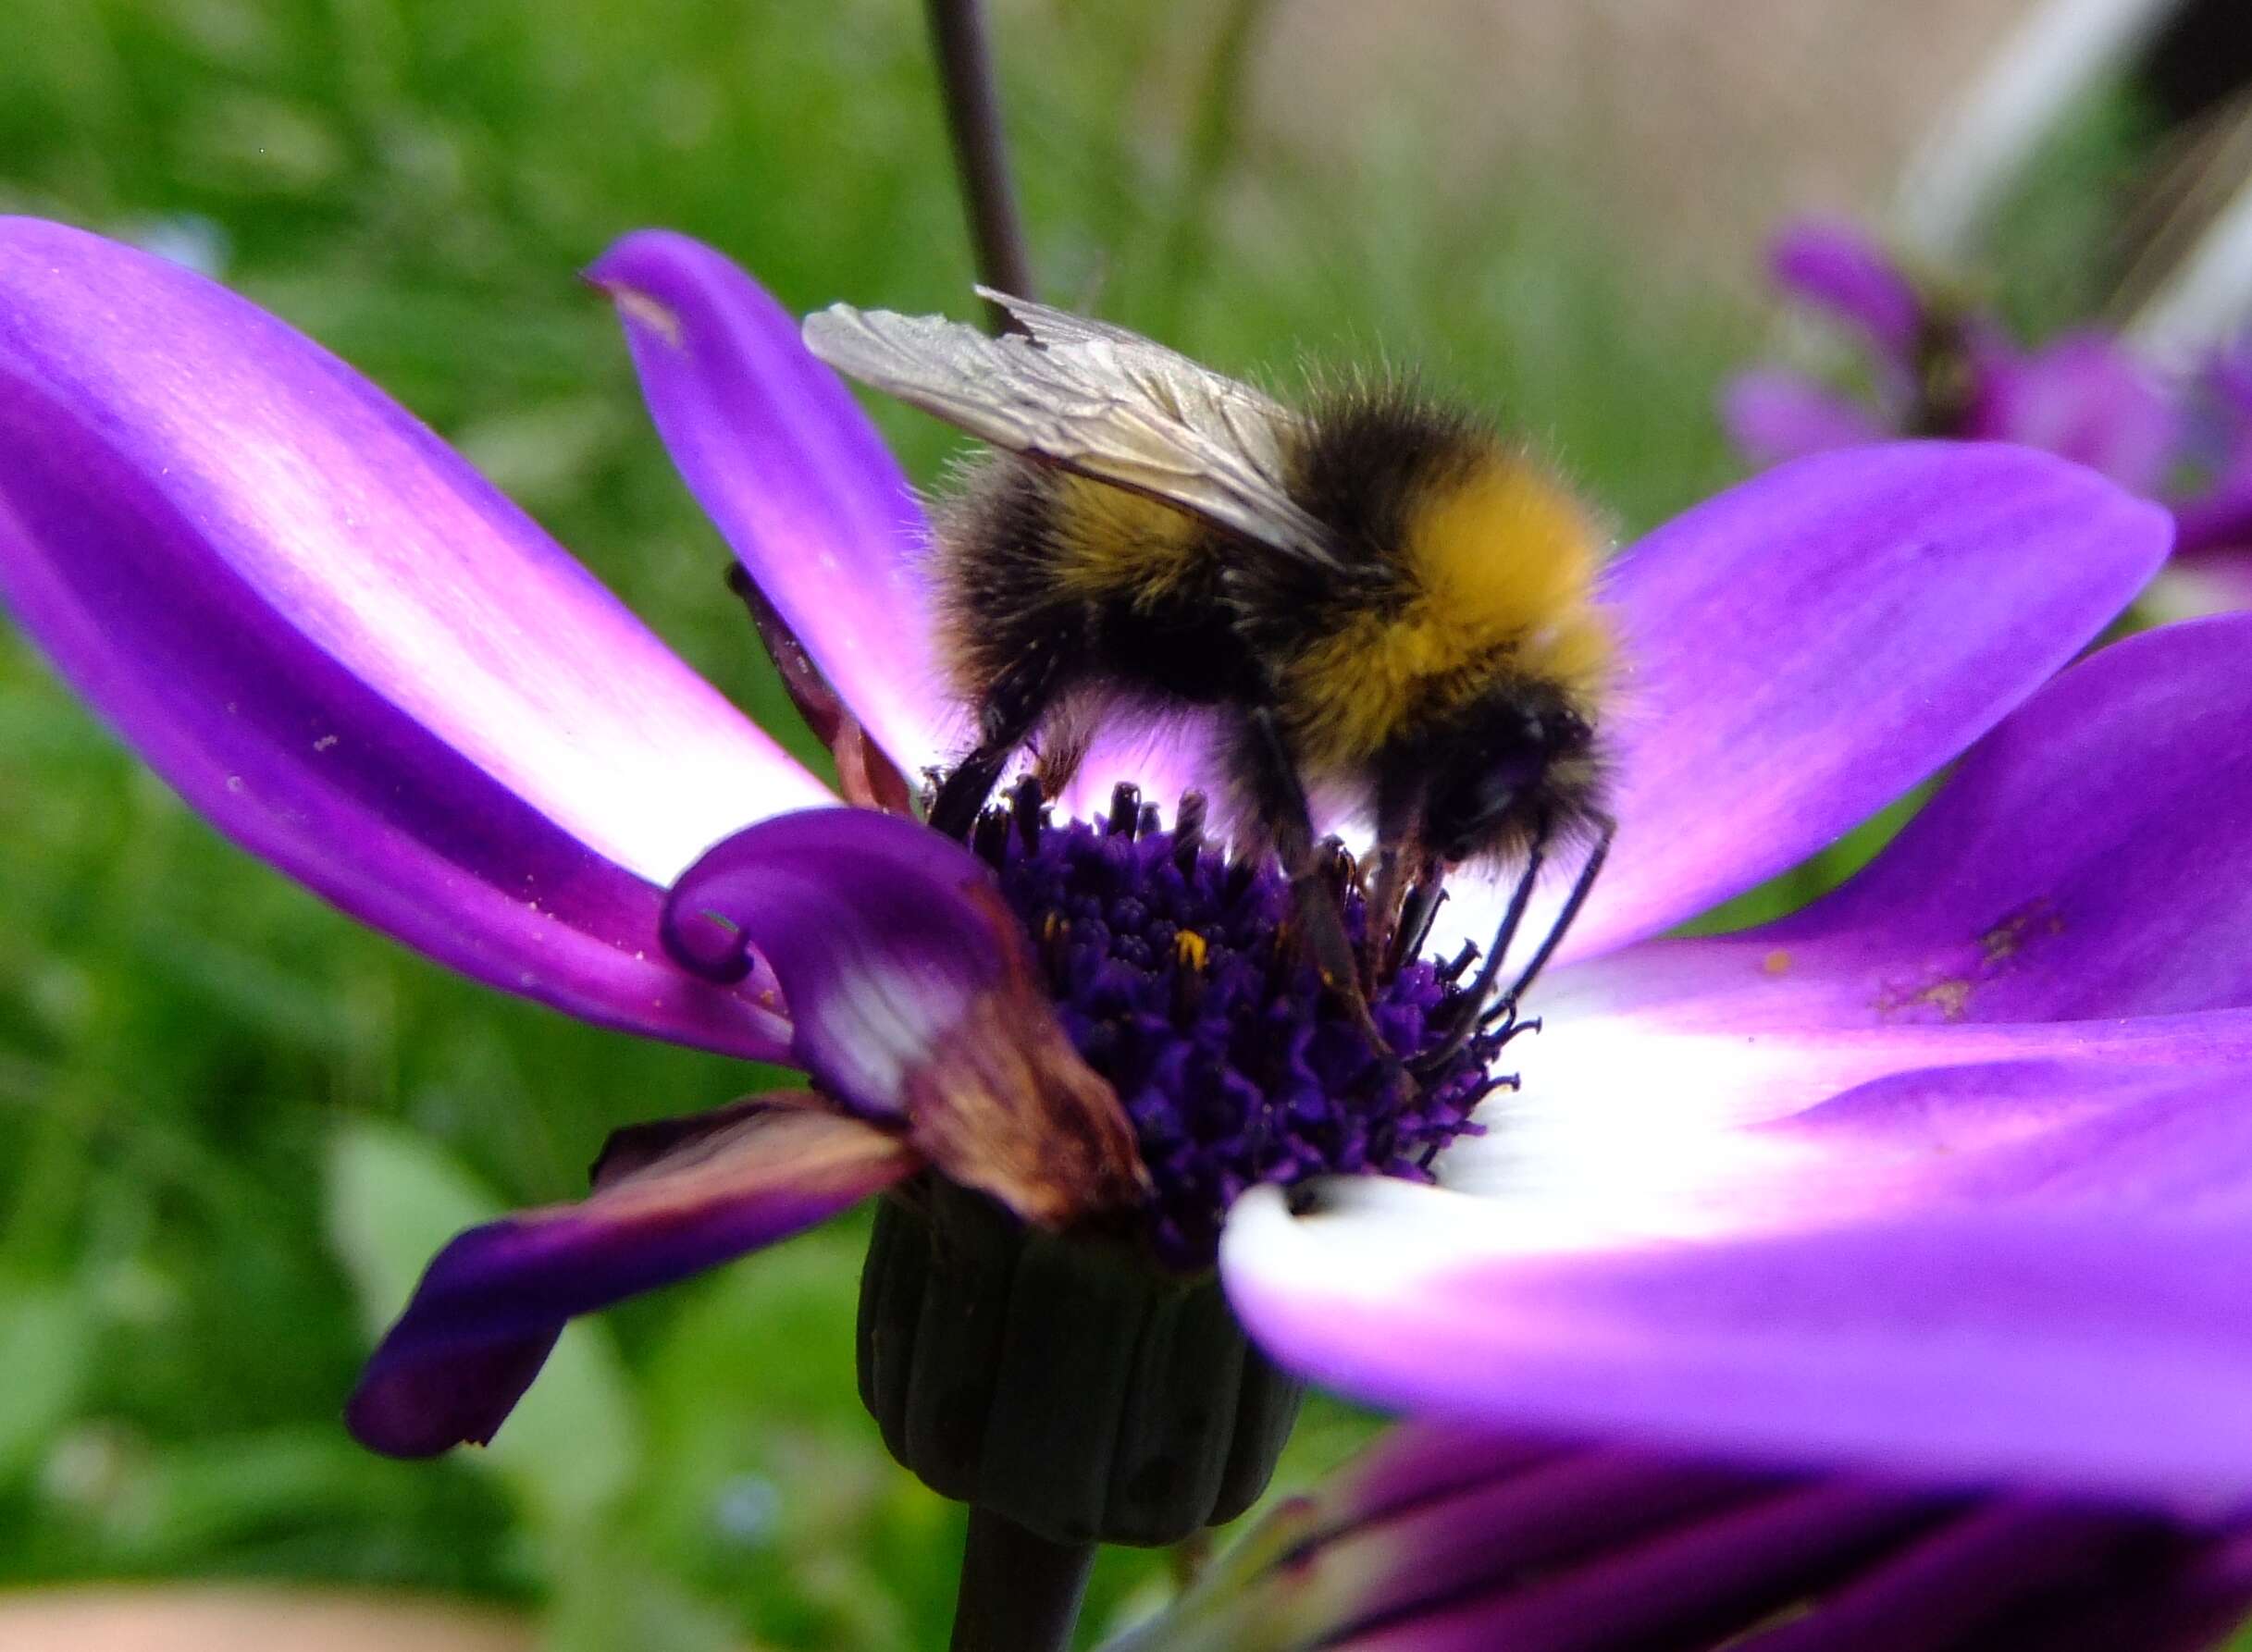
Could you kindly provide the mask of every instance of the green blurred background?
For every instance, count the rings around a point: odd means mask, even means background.
[[[403,1466],[362,1454],[337,1418],[371,1335],[448,1233],[500,1206],[573,1197],[609,1128],[724,1102],[759,1080],[732,1064],[611,1037],[460,983],[349,923],[226,846],[118,749],[11,635],[0,634],[0,1585],[94,1579],[271,1579],[464,1596],[534,1612],[552,1646],[895,1648],[943,1642],[959,1520],[889,1463],[853,1396],[850,1341],[860,1220],[582,1325],[492,1452]],[[650,434],[609,313],[574,273],[629,228],[669,224],[716,242],[800,310],[838,299],[965,314],[970,268],[917,7],[906,0],[14,0],[0,24],[0,203],[187,253],[351,359],[457,443],[760,720],[799,739],[719,575],[724,554]],[[1756,227],[1809,194],[1841,204],[1896,155],[1825,127],[1819,84],[1762,131],[1664,160],[1715,205],[1657,235],[1639,227],[1599,113],[1530,139],[1479,101],[1409,95],[1393,69],[1448,57],[1445,27],[1385,40],[1385,57],[1342,65],[1288,5],[1082,6],[1006,4],[996,19],[1021,173],[1048,297],[1101,309],[1234,370],[1381,351],[1505,409],[1631,532],[1733,477],[1709,409],[1719,375],[1756,348]],[[2028,244],[2085,235],[2133,116],[2109,105],[2026,215]],[[1086,1621],[1096,1629],[1164,1578],[1163,1556],[1106,1557]],[[1281,1478],[1285,1485],[1345,1453],[1371,1424],[1317,1405]],[[1767,143],[1830,146],[1828,172],[1758,171],[1748,200],[1721,197]],[[922,478],[949,448],[936,427],[876,410]],[[2082,297],[2050,279],[2025,301],[2056,315]]]

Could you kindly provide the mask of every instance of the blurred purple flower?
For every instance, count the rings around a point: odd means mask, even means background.
[[[2028,352],[2012,342],[1997,320],[1930,291],[1860,230],[1840,223],[1808,219],[1786,228],[1770,249],[1770,275],[1778,289],[1857,338],[1870,376],[1870,399],[1862,401],[1793,371],[1761,367],[1739,376],[1723,391],[1722,414],[1732,439],[1748,459],[1763,465],[1890,434],[2024,443],[2086,464],[2137,493],[2156,496],[2174,458],[2179,438],[2178,412],[2159,385],[2114,340],[2096,331],[2073,332]]]
[[[1891,445],[1794,462],[1692,510],[1622,555],[1606,586],[1631,661],[1615,736],[1621,827],[1611,866],[1538,998],[1547,1030],[1513,1046],[1525,1083],[1462,1120],[1353,1113],[1350,1064],[1310,1001],[1236,1002],[1216,1035],[1179,988],[1219,949],[1273,947],[1279,916],[1256,875],[1203,885],[1205,859],[1124,799],[1109,830],[1005,826],[975,855],[877,808],[842,808],[449,450],[344,365],[254,308],[189,273],[79,232],[19,219],[0,233],[0,595],[75,685],[220,830],[349,911],[472,977],[608,1026],[806,1069],[812,1091],[619,1133],[582,1204],[528,1213],[465,1234],[439,1256],[368,1369],[352,1419],[369,1444],[411,1454],[491,1434],[569,1317],[769,1243],[931,1163],[1045,1221],[1143,1197],[1176,1214],[1207,1201],[1231,1300],[1278,1356],[1354,1395],[1524,1429],[1648,1440],[1685,1451],[2172,1504],[2252,1486],[2252,1321],[2241,1311],[2252,1222],[2252,1115],[2241,1103],[2252,1014],[2252,760],[2243,749],[2252,622],[2224,618],[2133,639],[2050,681],[2129,601],[2167,552],[2166,515],[2075,465],[2010,445]],[[860,802],[880,802],[957,743],[934,681],[914,501],[848,394],[799,347],[795,322],[725,259],[678,236],[625,240],[590,274],[617,302],[659,429],[760,595],[786,674]],[[1813,908],[1758,931],[1688,942],[1652,938],[1788,867],[1960,757],[1940,795],[1865,874]],[[1076,808],[1124,776],[1169,799],[1194,777],[1186,747],[1122,737],[1097,750]],[[1391,1169],[1417,1129],[1453,1139],[1431,1186],[1380,1174],[1260,1186],[1325,1169]],[[1244,934],[1157,926],[1150,902],[1225,899]],[[1410,1043],[1443,980],[1423,966],[1384,1014]],[[1491,930],[1498,892],[1464,882],[1446,941]],[[1094,939],[1021,920],[1070,900]]]
[[[2252,1530],[2240,1510],[2166,1517],[2094,1502],[2016,1493],[1941,1495],[1878,1478],[1724,1467],[1633,1446],[1573,1446],[1444,1426],[1401,1426],[1308,1495],[1281,1500],[1160,1617],[1106,1645],[1105,1652],[2187,1652],[2224,1642],[2252,1600]]]
[[[2217,352],[2196,381],[2191,402],[2185,460],[2196,479],[2174,504],[2177,527],[2175,556],[2163,587],[2167,618],[2252,608],[2252,340],[2241,340]]]

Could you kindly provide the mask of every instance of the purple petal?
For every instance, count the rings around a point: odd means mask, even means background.
[[[2174,403],[2117,342],[2099,334],[2083,333],[2061,337],[2030,355],[1989,364],[1972,435],[1984,438],[2021,442],[2089,466],[2134,492],[2147,495],[2157,492],[2182,440],[2182,423]]]
[[[0,597],[76,686],[220,830],[354,915],[472,976],[599,1021],[746,1054],[772,1055],[786,1029],[776,1017],[680,975],[655,946],[656,880],[667,880],[705,844],[750,819],[823,797],[819,785],[688,670],[563,552],[437,439],[350,369],[256,308],[178,266],[72,229],[19,218],[0,223]]]
[[[1924,321],[1924,306],[1909,278],[1884,250],[1850,224],[1808,219],[1789,227],[1778,236],[1770,252],[1770,271],[1777,286],[1864,334],[1885,358],[1905,365],[1914,347]]]
[[[1908,1652],[1984,1646],[2046,1652],[2100,1646],[2201,1647],[2221,1637],[2252,1597],[2240,1525],[2165,1523],[2101,1507],[2016,1497],[1967,1499],[1860,1478],[1795,1479],[1627,1448],[1569,1449],[1441,1424],[1397,1428],[1311,1493],[1284,1502],[1215,1563],[1165,1616],[1120,1643],[1113,1652],[1305,1652],[1311,1648],[1541,1652],[1623,1652],[1757,1647],[1765,1652]],[[2110,1625],[2113,1640],[2086,1638],[2092,1621]]]
[[[2176,558],[2199,557],[2220,551],[2252,552],[2252,455],[2247,456],[2235,470],[2221,477],[2210,490],[2176,506]]]
[[[1780,369],[1756,369],[1738,374],[1724,387],[1719,413],[1731,442],[1751,464],[1763,468],[1818,452],[1879,441],[1888,434],[1875,413],[1857,401],[1799,374]]]
[[[1460,1144],[1437,1165],[1443,1185],[1507,1209],[1510,1228],[1524,1249],[1615,1247],[1690,1239],[1731,1239],[1763,1231],[2017,1204],[2050,1211],[2104,1208],[2128,1220],[2149,1214],[2232,1215],[2252,1207],[2252,1116],[2239,1103],[2246,1061],[2252,1056],[2252,1014],[2229,1014],[2002,1031],[2054,1035],[1981,1040],[1977,1029],[1948,1029],[1872,1041],[1757,1036],[1758,1056],[1739,1059],[1725,1039],[1653,1041],[1636,1056],[1528,1066],[1525,1091],[1486,1106],[1487,1135]]]
[[[795,1024],[791,1054],[827,1094],[867,1117],[903,1123],[916,1147],[956,1181],[993,1193],[1029,1219],[1054,1226],[1090,1211],[1139,1202],[1145,1186],[1136,1144],[1116,1094],[1079,1057],[1033,977],[1021,931],[984,864],[962,846],[901,816],[835,808],[768,820],[718,845],[682,878],[666,906],[665,943],[686,967],[717,981],[736,978],[756,952],[777,977]]]
[[[1506,1205],[1428,1188],[1335,1183],[1328,1209],[1302,1217],[1265,1189],[1238,1203],[1222,1241],[1221,1271],[1244,1325],[1281,1360],[1357,1398],[1425,1414],[1797,1465],[1857,1466],[1958,1485],[2003,1480],[2170,1503],[2252,1493],[2252,1325],[2242,1311],[2252,1210],[2193,1218],[2121,1212],[2099,1201],[2051,1210],[2030,1201],[1724,1241],[1576,1239],[1517,1219]]]
[[[1655,531],[1618,563],[1607,595],[1623,629],[1626,672],[1615,717],[1619,833],[1610,862],[1562,955],[1587,956],[1667,928],[1806,857],[1954,757],[2073,656],[2122,607],[2163,560],[2171,531],[2167,515],[2073,464],[2003,445],[1912,443],[1815,456],[1749,481]],[[1493,891],[1466,885],[1454,923],[1466,934],[1491,926]]]
[[[898,1138],[823,1110],[811,1097],[765,1099],[707,1116],[621,1132],[596,1168],[594,1192],[581,1203],[530,1210],[462,1234],[431,1263],[408,1306],[371,1359],[347,1410],[347,1423],[362,1444],[390,1456],[425,1458],[463,1443],[487,1443],[532,1381],[568,1318],[681,1279],[801,1231],[910,1174],[920,1161]]]
[[[896,462],[837,376],[803,349],[798,321],[722,253],[677,233],[642,230],[617,241],[587,274],[615,299],[651,414],[682,475],[749,573],[843,700],[892,759],[909,775],[949,756],[959,742],[933,658],[931,604],[916,565],[925,519]]]
[[[1556,983],[1560,999],[1615,1013],[1657,1011],[1670,1026],[1878,1027],[1908,1023],[2023,1022],[2159,1014],[2252,1005],[2252,746],[2243,735],[2252,720],[2252,617],[2237,613],[2147,632],[2107,648],[2058,678],[1978,746],[1924,810],[1863,873],[1806,911],[1747,933],[1634,949]]]

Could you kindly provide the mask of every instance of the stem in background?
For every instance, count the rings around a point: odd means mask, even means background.
[[[1095,1546],[1058,1544],[1033,1534],[1001,1516],[973,1504],[971,1510],[949,1652],[1063,1652],[1070,1641],[1095,1553]]]
[[[1246,85],[1257,32],[1268,10],[1268,0],[1231,0],[1217,27],[1195,101],[1164,254],[1158,265],[1163,286],[1155,313],[1155,336],[1169,337],[1177,329],[1185,293],[1210,242],[1211,200],[1234,154],[1241,131]]]
[[[927,17],[941,79],[950,136],[969,219],[977,270],[982,284],[1024,299],[1035,296],[1023,231],[1012,188],[988,41],[979,0],[926,0]],[[995,331],[1021,330],[1004,310],[988,305],[990,324]]]

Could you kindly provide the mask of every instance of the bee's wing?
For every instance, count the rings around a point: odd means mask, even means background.
[[[1297,418],[1269,397],[1124,329],[999,294],[990,294],[1028,326],[1033,337],[988,337],[973,327],[936,316],[909,316],[838,304],[805,319],[807,347],[830,365],[1001,448],[1059,465],[1093,479],[1159,499],[1293,560],[1335,567],[1330,532],[1289,497],[1280,437]]]

